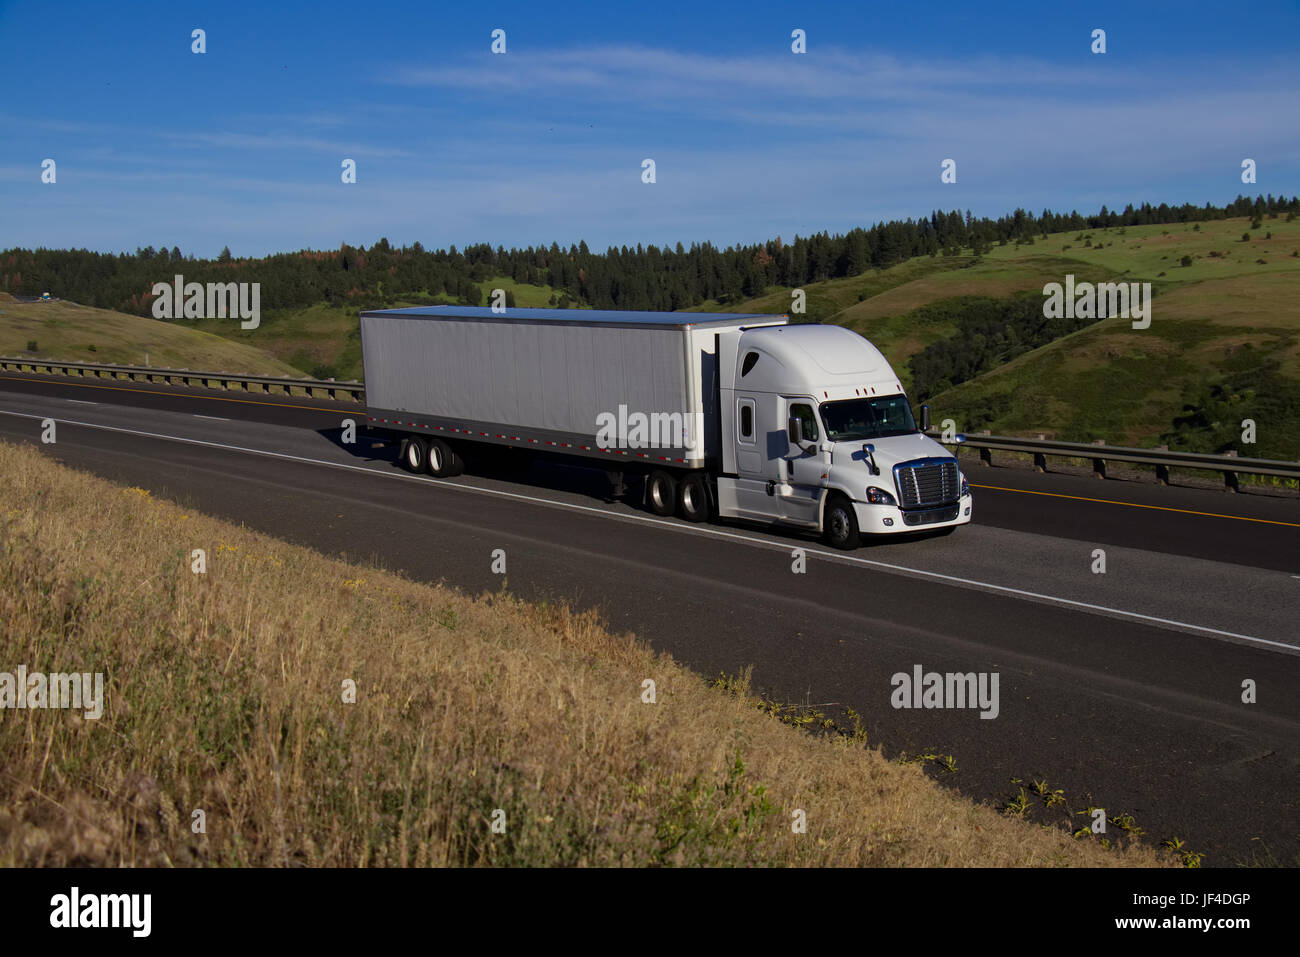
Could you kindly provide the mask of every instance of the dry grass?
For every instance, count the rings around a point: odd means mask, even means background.
[[[54,464],[34,449],[0,445],[0,670],[105,672],[109,700],[102,720],[54,710],[0,710],[0,863],[11,865],[915,865],[1151,865],[1158,855],[1140,845],[1111,850],[965,801],[935,785],[915,766],[891,762],[851,738],[818,738],[765,715],[750,696],[725,693],[669,659],[564,608],[525,605],[503,594],[474,598],[317,555]],[[207,551],[207,574],[190,572],[194,548]],[[493,834],[489,824],[495,808],[505,811],[505,834]],[[646,677],[657,683],[657,704],[641,702]],[[357,702],[342,703],[343,680],[356,680]],[[806,811],[807,833],[792,833],[793,810]],[[193,810],[206,813],[206,834],[191,832]]]
[[[239,329],[239,320],[213,320],[213,327],[222,326],[228,338],[192,328],[193,323],[166,322],[65,301],[20,303],[7,296],[0,303],[0,355],[109,364],[146,365],[162,367],[249,374],[304,376],[304,372],[252,344],[250,333]],[[38,349],[28,353],[27,344],[35,340]]]

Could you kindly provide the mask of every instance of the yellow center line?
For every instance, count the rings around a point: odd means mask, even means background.
[[[982,485],[970,483],[972,488],[985,489],[1061,498],[1089,502],[1158,510],[1207,517],[1211,517],[1300,528],[1300,523],[1295,523],[1242,516],[1214,513],[1171,507],[1095,498],[1057,493]]]
[[[232,398],[179,392],[167,392],[125,387],[118,387],[87,383],[55,381],[13,376],[0,376],[0,380],[43,383],[58,386],[67,386],[126,392],[174,397],[192,398],[213,401],[218,401],[334,413],[350,411],[346,409],[330,409],[285,403]],[[364,411],[364,406],[358,405],[358,411]]]

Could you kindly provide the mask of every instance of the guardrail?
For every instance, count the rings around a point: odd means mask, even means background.
[[[282,390],[285,395],[292,395],[292,390],[301,389],[310,397],[323,393],[332,399],[347,397],[359,403],[364,402],[364,385],[357,382],[269,376],[256,376],[177,369],[57,361],[19,357],[0,357],[0,370],[40,373],[121,380],[157,382],[195,387],[228,389],[233,386],[247,392],[271,393]]]
[[[1284,477],[1300,480],[1300,462],[1239,457],[1236,453],[1217,455],[1171,451],[1166,448],[1143,449],[1108,446],[1103,441],[1080,443],[1014,437],[994,436],[987,433],[958,434],[943,444],[971,447],[979,450],[980,459],[986,465],[992,465],[992,452],[997,450],[1032,454],[1035,468],[1046,471],[1046,456],[1091,459],[1096,477],[1105,478],[1107,460],[1155,466],[1158,483],[1169,485],[1171,468],[1182,468],[1222,472],[1227,490],[1238,491],[1238,473]],[[943,442],[943,433],[932,428],[928,434]]]

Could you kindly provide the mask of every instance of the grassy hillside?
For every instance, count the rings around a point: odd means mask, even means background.
[[[145,365],[146,359],[153,366],[258,374],[302,376],[304,371],[255,346],[238,327],[238,321],[223,320],[226,336],[185,326],[64,301],[21,303],[6,294],[0,294],[0,354],[13,356],[28,355],[39,358],[115,364]]]
[[[976,299],[1010,300],[1016,296],[1041,296],[1043,285],[1072,273],[1078,281],[1151,281],[1155,298],[1150,329],[1134,331],[1126,320],[1108,319],[1010,360],[969,381],[938,393],[930,400],[938,418],[952,417],[964,431],[1045,433],[1055,437],[1140,445],[1160,442],[1204,452],[1237,447],[1242,454],[1295,459],[1300,454],[1300,222],[1279,218],[1252,229],[1248,219],[1093,230],[1052,235],[1028,245],[998,246],[982,257],[938,257],[809,287],[809,317],[851,327],[877,343],[911,386],[910,359],[931,344],[955,335],[962,306]],[[788,290],[727,306],[737,311],[781,311],[790,307]],[[1257,421],[1257,445],[1242,446],[1239,423],[1246,417]]]
[[[1127,280],[1152,281],[1156,294],[1150,329],[1136,331],[1123,319],[1107,319],[935,396],[933,404],[965,429],[988,428],[996,432],[1041,431],[1067,439],[1103,438],[1114,444],[1148,444],[1158,441],[1198,451],[1238,450],[1241,454],[1290,459],[1300,458],[1300,255],[1300,223],[1266,222],[1262,229],[1250,231],[1245,221],[1202,224],[1200,232],[1147,227],[1107,241],[1105,249],[1082,251],[1096,265],[1123,272]],[[1243,446],[1240,433],[1243,419],[1256,421],[1257,444]],[[1191,266],[1179,265],[1183,256],[1192,256]],[[1251,242],[1241,242],[1241,234],[1248,231]]]
[[[54,464],[36,449],[0,444],[0,660],[38,672],[104,672],[108,700],[102,719],[86,721],[79,712],[41,709],[7,710],[0,721],[0,865],[176,866],[599,865],[985,865],[1150,866],[1158,855],[1119,836],[1116,848],[1041,822],[1056,798],[1023,791],[1015,816],[969,802],[932,782],[916,764],[886,760],[860,732],[818,737],[778,720],[737,681],[718,688],[628,636],[610,635],[595,618],[558,607],[524,605],[503,592],[478,598],[333,560]],[[1086,808],[1054,807],[1058,820],[1087,821]],[[192,572],[195,548],[206,549],[206,573]],[[655,681],[656,702],[643,702],[644,680]],[[204,811],[206,832],[193,833],[194,810]],[[791,828],[796,810],[806,813],[806,833]],[[355,702],[344,702],[344,682],[355,681]]]

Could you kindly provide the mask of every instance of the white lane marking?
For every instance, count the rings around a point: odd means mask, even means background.
[[[228,418],[206,415],[194,413],[193,416],[196,417],[215,420],[220,421],[230,421]]]
[[[81,404],[94,405],[100,404],[99,403],[87,400],[65,399],[65,401]]]
[[[511,499],[558,508],[591,513],[615,520],[655,525],[680,533],[730,539],[785,552],[792,547],[802,547],[805,552],[835,561],[873,567],[907,575],[936,579],[984,590],[1028,598],[1064,606],[1107,614],[1300,652],[1300,646],[1150,615],[919,569],[799,545],[795,546],[717,529],[683,525],[669,520],[616,513],[597,508],[485,488],[441,482],[434,479],[383,471],[376,467],[359,466],[207,441],[63,419],[65,424],[245,453],[316,465],[361,472],[386,478]],[[37,419],[45,416],[1,410],[0,414]]]

